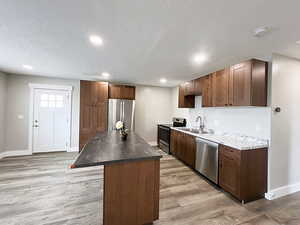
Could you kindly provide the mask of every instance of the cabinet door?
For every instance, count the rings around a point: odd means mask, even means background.
[[[194,95],[197,96],[201,96],[202,94],[202,87],[201,78],[197,78],[199,79],[195,79],[194,82]]]
[[[176,149],[176,131],[172,130],[171,130],[170,145],[170,150],[171,154],[175,155]]]
[[[133,86],[123,86],[122,91],[122,98],[125,99],[131,100],[135,100],[135,87]]]
[[[205,107],[211,107],[212,105],[212,96],[211,91],[212,93],[211,85],[212,75],[206,75],[208,76],[201,77],[202,91],[202,106]]]
[[[226,191],[238,198],[240,198],[240,181],[241,183],[240,177],[241,173],[240,172],[240,163],[239,158],[234,156],[234,154],[230,153],[228,149],[220,147],[219,162],[219,185]]]
[[[184,160],[186,164],[193,168],[195,168],[195,162],[196,148],[196,144],[195,137],[187,134],[185,136],[185,154],[186,152]]]
[[[109,86],[109,98],[114,99],[120,99],[121,97],[121,87],[123,86],[119,85],[115,85],[111,84]]]
[[[96,132],[102,132],[107,130],[107,126],[108,120],[107,122],[108,107],[108,103],[106,100],[105,102],[99,103],[93,107],[93,114],[94,118],[93,120],[94,128]]]
[[[246,62],[235,65],[230,68],[229,90],[229,105],[238,106],[250,106],[251,104],[251,60]]]
[[[254,59],[250,61],[252,61],[252,65],[251,90],[251,105],[254,106],[267,106],[267,95],[268,89],[267,85],[268,81],[268,64],[269,63]]]
[[[110,84],[109,87],[109,98],[114,99],[123,99],[134,100],[135,98],[135,88],[134,86],[120,85]]]
[[[184,85],[184,94],[185,96],[194,95],[194,82],[193,80],[191,81],[185,82]]]
[[[80,131],[79,146],[81,150],[86,143],[93,137],[96,135],[96,132],[105,131],[107,128],[107,110],[108,88],[108,83],[104,82],[81,81],[80,84]]]
[[[195,106],[195,97],[190,95],[191,96],[185,96],[185,86],[186,85],[183,84],[179,85],[178,100],[178,108],[194,108]]]
[[[212,102],[213,106],[228,106],[228,87],[229,81],[230,69],[224,69],[214,73],[212,76]]]
[[[180,132],[177,132],[177,148],[176,157],[177,155],[178,159],[183,160],[184,158],[185,145],[184,140],[184,133]]]

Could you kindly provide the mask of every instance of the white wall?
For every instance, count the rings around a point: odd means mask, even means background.
[[[5,126],[5,117],[6,99],[6,92],[7,90],[6,77],[7,79],[6,75],[0,72],[0,153],[4,151],[4,144]]]
[[[51,78],[35,76],[19,75],[13,75],[9,74],[7,77],[7,90],[6,121],[5,150],[9,151],[28,150],[28,137],[29,115],[29,95],[30,91],[28,83],[50,84],[61,85],[66,85],[73,86],[72,117],[71,148],[75,149],[78,148],[79,138],[79,112],[80,90],[80,84],[79,80],[72,80]],[[23,115],[25,119],[18,119],[18,115]]]
[[[272,113],[271,148],[269,152],[269,198],[276,198],[296,191],[300,191],[300,165],[299,161],[300,157],[299,143],[300,137],[300,90],[299,86],[300,82],[300,61],[292,58],[278,55],[273,55],[273,62],[272,87],[272,106],[275,107],[279,106],[281,109],[281,113]]]
[[[173,111],[172,115],[176,117],[182,117],[186,118],[189,126],[193,126],[197,127],[200,124],[195,122],[197,115],[203,115],[205,119],[205,124],[207,128],[212,129],[217,133],[221,133],[225,132],[230,133],[246,135],[267,139],[270,139],[270,121],[271,111],[270,107],[230,107],[224,108],[226,107],[201,108],[201,103],[202,97],[198,95],[195,99],[195,109],[182,109],[178,108],[178,87],[172,89],[172,105]]]
[[[143,138],[149,143],[156,143],[157,139],[157,123],[170,123],[172,118],[172,107],[171,100],[172,88],[166,88],[147,86],[136,86],[136,105],[135,128],[135,132]]]

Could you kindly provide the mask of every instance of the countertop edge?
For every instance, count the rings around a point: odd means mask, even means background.
[[[122,159],[118,160],[106,161],[104,162],[90,163],[78,165],[72,164],[70,167],[70,169],[82,168],[98,166],[102,166],[114,164],[121,163],[123,163],[135,161],[154,160],[158,160],[163,157],[161,156],[163,155],[156,155],[158,156],[153,156],[137,158]]]

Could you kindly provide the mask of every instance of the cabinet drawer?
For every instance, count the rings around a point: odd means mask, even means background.
[[[241,150],[237,150],[230,147],[225,146],[221,145],[220,148],[220,154],[221,154],[230,159],[240,161],[241,159]]]

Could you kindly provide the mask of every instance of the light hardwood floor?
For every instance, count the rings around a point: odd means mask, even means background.
[[[0,225],[7,225],[94,225],[102,224],[103,167],[94,167],[70,170],[68,167],[76,157],[76,153],[51,153],[22,157],[8,158],[0,160]],[[232,225],[236,224],[251,225],[276,225],[280,224],[295,225],[300,225],[300,192],[274,201],[261,200],[242,205],[209,183],[203,178],[171,156],[164,155],[161,161],[160,213],[160,220],[155,222],[155,225]]]

